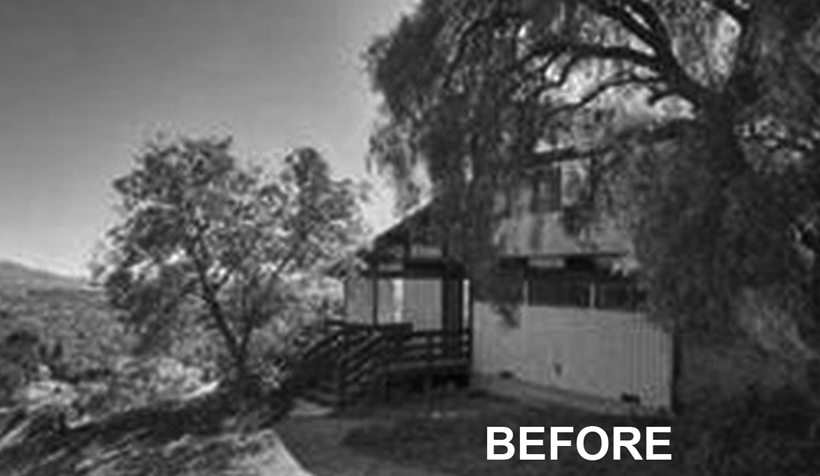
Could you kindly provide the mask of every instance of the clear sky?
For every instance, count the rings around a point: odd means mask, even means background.
[[[290,147],[306,145],[320,149],[339,175],[363,177],[368,134],[376,113],[377,99],[371,92],[360,54],[375,35],[387,32],[414,0],[1,0],[0,5],[0,259],[11,259],[65,273],[84,274],[93,246],[112,222],[115,198],[110,189],[111,181],[128,170],[135,150],[159,131],[188,134],[232,134],[240,150],[264,157],[281,157]]]

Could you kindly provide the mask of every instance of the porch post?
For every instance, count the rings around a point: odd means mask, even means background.
[[[378,322],[379,302],[378,269],[378,265],[376,261],[371,264],[371,273],[372,295],[372,324],[377,326]]]

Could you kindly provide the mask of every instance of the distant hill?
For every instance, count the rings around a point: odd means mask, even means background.
[[[122,355],[126,344],[124,331],[115,311],[108,305],[104,292],[88,285],[83,279],[69,277],[12,262],[0,260],[0,407],[2,403],[4,391],[2,346],[9,335],[19,331],[36,334],[40,343],[53,348],[59,344],[62,356],[52,370],[60,372],[63,378],[90,370],[109,367],[116,358]],[[5,389],[8,398],[8,385]]]
[[[0,290],[17,290],[70,289],[81,289],[87,286],[86,281],[81,278],[64,276],[43,270],[37,269],[13,262],[0,260]]]

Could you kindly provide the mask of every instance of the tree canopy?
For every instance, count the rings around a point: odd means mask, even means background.
[[[136,159],[134,170],[113,182],[121,200],[121,220],[108,234],[112,250],[101,272],[111,303],[128,311],[128,321],[147,334],[179,324],[186,314],[183,309],[193,310],[207,329],[216,331],[239,379],[247,377],[253,333],[308,299],[294,295],[302,280],[320,275],[326,266],[341,259],[358,240],[361,225],[355,189],[350,182],[333,179],[326,163],[314,149],[299,149],[288,155],[278,173],[243,164],[232,153],[230,140],[184,140],[151,142]]]
[[[605,211],[618,215],[631,234],[656,315],[681,318],[686,327],[707,329],[731,324],[732,307],[743,290],[752,289],[773,294],[799,323],[806,339],[820,320],[820,213],[820,177],[818,113],[820,98],[820,13],[812,0],[424,0],[387,35],[374,41],[367,53],[374,88],[383,95],[387,122],[374,138],[374,159],[400,182],[412,180],[411,170],[421,165],[429,172],[434,194],[448,204],[443,235],[471,246],[455,247],[473,264],[490,255],[474,244],[488,244],[494,215],[491,196],[522,176],[568,156],[585,159],[589,170],[588,220]],[[383,138],[407,137],[401,148]]]

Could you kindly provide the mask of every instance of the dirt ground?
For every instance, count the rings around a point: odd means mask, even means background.
[[[430,398],[417,397],[403,398],[392,402],[363,405],[328,416],[288,417],[276,426],[286,444],[303,466],[317,476],[390,475],[408,476],[435,475],[531,475],[608,474],[677,474],[668,462],[604,461],[593,463],[583,460],[571,449],[566,449],[567,457],[559,461],[486,461],[486,426],[507,426],[516,431],[519,426],[611,426],[616,424],[634,426],[660,423],[654,420],[595,415],[561,407],[534,409],[514,402],[466,392],[452,392]]]

